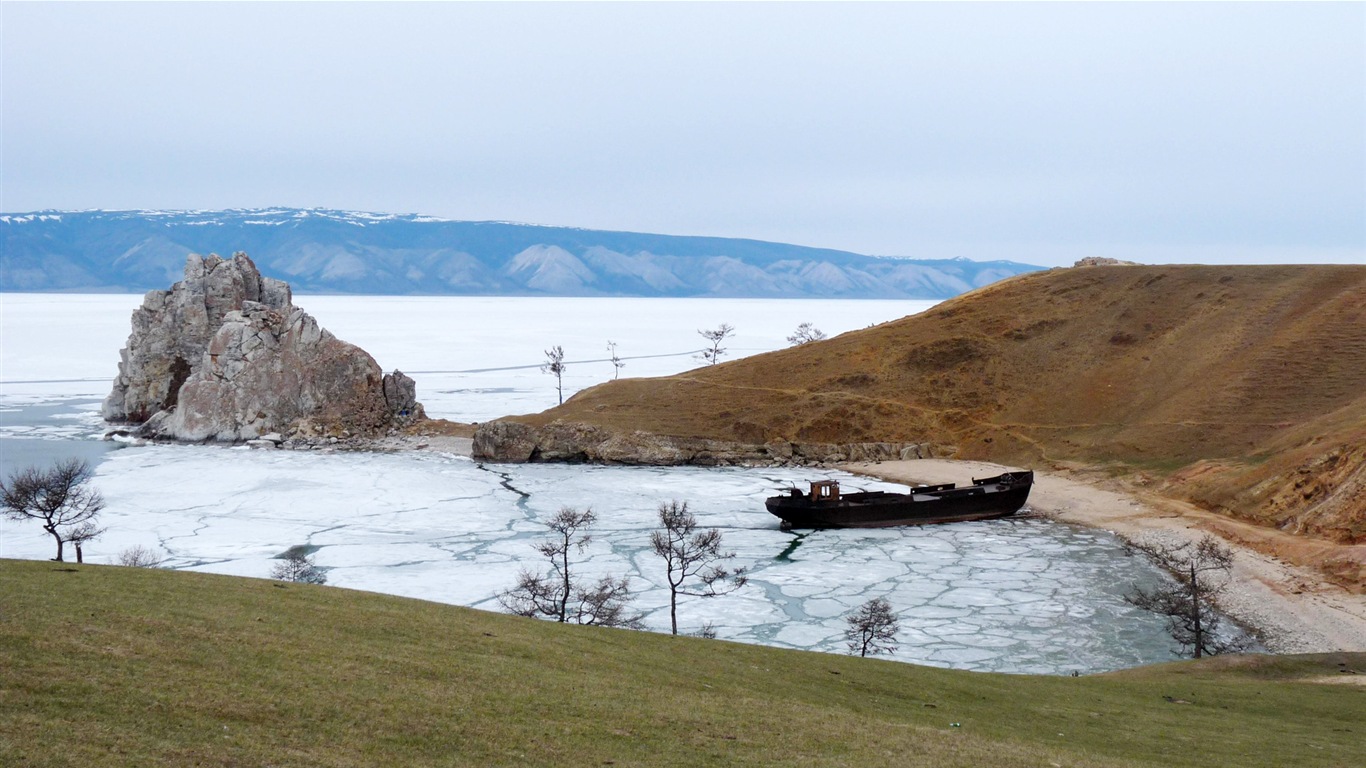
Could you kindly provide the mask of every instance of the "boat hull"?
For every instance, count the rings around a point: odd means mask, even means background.
[[[834,501],[816,500],[804,495],[775,496],[765,500],[768,511],[781,519],[787,528],[868,528],[931,524],[992,519],[1015,515],[1026,503],[1032,486],[1032,472],[1018,472],[978,481],[969,487],[940,489],[931,492],[902,494],[879,492],[847,494]]]

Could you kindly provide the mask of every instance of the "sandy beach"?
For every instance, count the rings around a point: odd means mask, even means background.
[[[1064,522],[1101,528],[1131,540],[1163,539],[1174,542],[1197,539],[1209,532],[1218,536],[1236,552],[1232,580],[1221,607],[1240,622],[1258,629],[1267,648],[1276,653],[1307,653],[1341,651],[1366,651],[1366,595],[1354,594],[1325,580],[1316,570],[1265,552],[1284,552],[1316,546],[1300,537],[1220,517],[1165,498],[1144,498],[1102,487],[1096,482],[1036,472],[1036,481],[1028,504],[1036,512]],[[983,462],[927,459],[919,460],[841,465],[840,469],[892,482],[913,483],[965,482],[971,477],[991,476],[1013,468]]]

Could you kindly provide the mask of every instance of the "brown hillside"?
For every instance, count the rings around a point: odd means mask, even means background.
[[[590,388],[557,409],[513,420],[540,426],[556,419],[683,437],[703,437],[744,442],[924,442],[953,447],[956,456],[1030,466],[1097,465],[1163,479],[1165,493],[1257,521],[1346,542],[1366,541],[1366,266],[1103,266],[1053,270],[1016,277],[946,302],[925,313],[820,342],[657,379],[626,379]]]

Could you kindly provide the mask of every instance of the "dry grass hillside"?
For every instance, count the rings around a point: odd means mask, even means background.
[[[1013,278],[943,303],[929,312],[819,342],[662,378],[617,380],[582,392],[559,408],[514,420],[538,426],[558,419],[681,437],[703,437],[744,442],[929,442],[956,456],[1036,467],[1101,466],[1120,476],[1152,478],[1171,496],[1270,525],[1344,542],[1366,542],[1366,266],[1103,266],[1053,270]]]
[[[0,765],[15,768],[303,767],[542,766],[799,766],[813,768],[900,766],[1023,768],[1052,765],[1097,768],[1282,768],[1338,768],[1359,763],[1362,687],[1366,653],[1227,657],[1076,677],[978,673],[681,636],[547,622],[360,591],[179,571],[0,559],[0,584],[4,584],[0,647]]]

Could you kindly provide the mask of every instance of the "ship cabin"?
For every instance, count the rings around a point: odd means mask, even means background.
[[[838,481],[832,480],[822,480],[810,482],[810,497],[813,502],[838,502],[840,499],[840,489]]]

